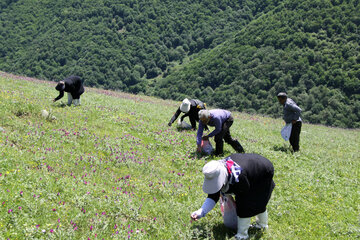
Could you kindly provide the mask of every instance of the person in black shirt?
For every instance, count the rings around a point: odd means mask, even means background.
[[[269,160],[262,156],[257,154],[233,154],[222,160],[208,162],[203,168],[204,179],[203,190],[208,196],[200,209],[191,214],[192,220],[197,220],[203,217],[213,209],[220,197],[225,197],[229,194],[235,195],[235,200],[237,220],[237,230],[236,239],[248,239],[248,230],[251,221],[251,217],[256,216],[257,220],[253,227],[260,229],[268,229],[268,216],[266,207],[270,198],[275,185],[273,180],[274,172],[273,164]]]
[[[203,109],[206,109],[206,104],[200,101],[201,100],[194,99],[188,100],[190,99],[185,98],[180,106],[171,119],[168,124],[168,126],[171,126],[173,122],[177,119],[181,112],[185,113],[181,118],[181,122],[183,121],[185,117],[189,117],[190,122],[193,130],[196,130],[196,120],[198,123],[199,119],[198,112]]]
[[[84,92],[83,82],[81,81],[80,77],[76,76],[70,76],[64,80],[59,82],[55,88],[55,89],[59,91],[59,96],[53,99],[53,103],[60,99],[64,96],[64,92],[68,92],[68,103],[66,103],[70,106],[73,103],[75,106],[80,105],[80,97]]]

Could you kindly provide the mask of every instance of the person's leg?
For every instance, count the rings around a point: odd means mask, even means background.
[[[222,155],[223,153],[223,144],[224,146],[223,137],[223,133],[222,131],[216,135],[215,136],[215,140],[216,146],[214,155]]]
[[[237,235],[236,233],[235,238],[239,240],[243,240],[248,239],[249,235],[248,234],[248,230],[250,226],[251,218],[242,218],[238,217],[238,222]]]
[[[74,101],[73,99],[74,106],[76,106],[80,105],[80,99],[81,93],[75,93],[74,92],[73,97]]]
[[[254,226],[255,228],[262,229],[267,229],[268,227],[268,214],[266,209],[264,212],[257,215],[256,218],[256,224]]]
[[[73,102],[74,102],[74,106],[76,106],[80,105],[80,99],[74,99]]]
[[[230,127],[231,127],[233,123],[233,119],[231,116],[223,125],[224,136],[223,137],[224,141],[233,147],[235,151],[240,152],[238,153],[243,153],[245,152],[243,148],[239,142],[238,140],[232,138],[230,132]]]
[[[299,147],[300,135],[302,123],[303,122],[299,121],[292,125],[292,128],[290,138],[289,140],[291,145],[293,148],[294,152],[295,152],[299,151]]]
[[[70,105],[72,104],[73,98],[71,94],[72,93],[67,93],[68,97],[68,101],[67,105],[71,106]]]

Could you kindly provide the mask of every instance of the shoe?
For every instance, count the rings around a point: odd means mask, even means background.
[[[235,239],[238,240],[245,240],[249,239],[249,236],[247,235],[248,236],[240,234],[239,233],[235,235]]]
[[[264,231],[268,229],[268,226],[267,225],[265,226],[262,225],[256,222],[257,223],[252,224],[250,227],[250,228],[254,228],[255,229]]]

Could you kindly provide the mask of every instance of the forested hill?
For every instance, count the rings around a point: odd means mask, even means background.
[[[360,100],[359,13],[359,1],[323,0],[246,0],[242,1],[222,0],[166,0],[162,1],[140,0],[117,1],[113,0],[2,0],[0,4],[0,70],[48,80],[59,80],[73,73],[84,78],[86,86],[101,87],[180,100],[184,97],[198,97],[213,106],[280,117],[281,111],[274,97],[279,90],[287,91],[304,110],[303,117],[305,121],[343,127],[360,127]]]
[[[231,40],[211,51],[205,53],[179,68],[164,79],[160,81],[156,87],[156,95],[166,98],[172,97],[179,100],[186,96],[192,96],[200,98],[208,103],[222,108],[235,109],[239,111],[256,112],[273,116],[280,116],[281,110],[275,95],[280,91],[286,91],[300,106],[303,110],[303,119],[310,122],[345,127],[360,127],[360,28],[360,8],[359,1],[340,1],[288,0],[268,13],[251,22]]]
[[[112,0],[6,0],[0,2],[0,70],[51,80],[58,80],[71,74],[77,74],[87,80],[85,85],[130,91],[136,93],[143,90],[148,84],[147,79],[152,79],[163,75],[172,65],[181,64],[185,58],[200,51],[213,48],[242,28],[257,16],[277,6],[280,0],[246,0],[242,1],[222,0],[128,0],[124,1]]]

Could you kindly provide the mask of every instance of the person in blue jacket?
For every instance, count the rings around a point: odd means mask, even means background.
[[[223,155],[223,149],[224,141],[232,146],[234,150],[240,153],[244,153],[245,152],[238,140],[232,138],[230,132],[230,128],[234,121],[230,111],[225,110],[221,109],[216,109],[212,110],[199,110],[199,127],[197,133],[197,140],[196,138],[197,146],[197,151],[201,153],[201,140],[207,140],[211,137],[215,137],[216,146],[214,155]],[[206,136],[203,136],[203,131],[205,126],[207,125],[215,127],[215,129],[211,133]]]

